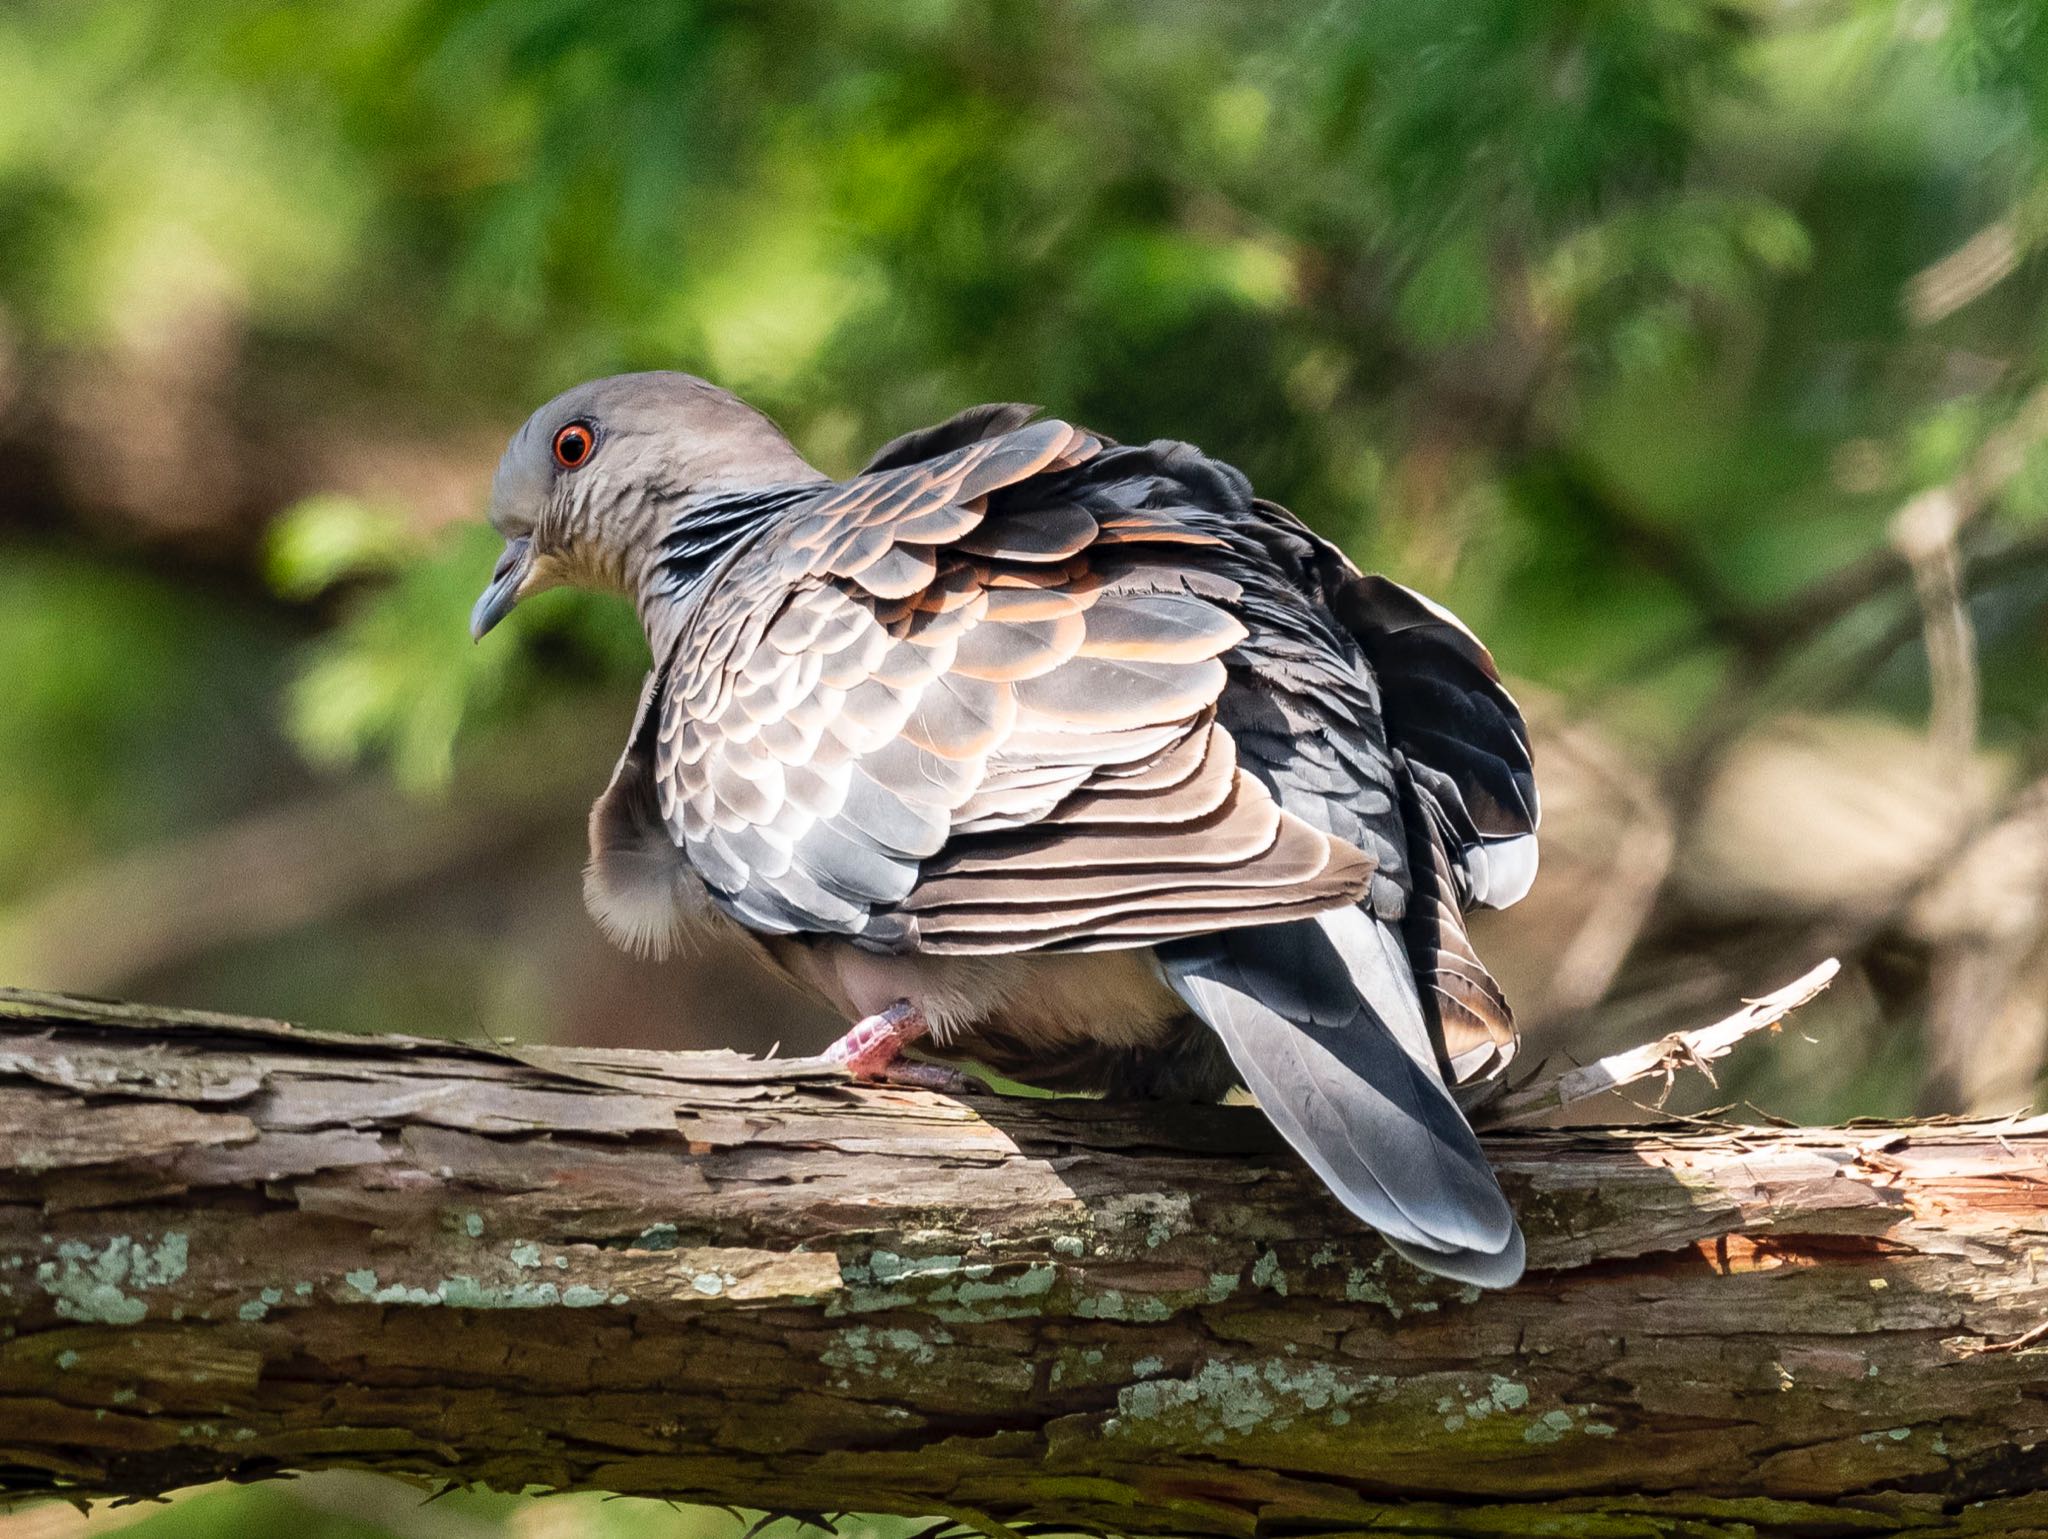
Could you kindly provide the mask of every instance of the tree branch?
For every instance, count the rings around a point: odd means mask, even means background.
[[[1593,1063],[1550,1075],[1541,1075],[1483,1105],[1483,1126],[1505,1127],[1532,1122],[1569,1107],[1646,1079],[1663,1078],[1667,1089],[1679,1071],[1694,1068],[1713,1082],[1710,1067],[1752,1034],[1777,1026],[1784,1018],[1822,993],[1840,972],[1840,961],[1830,957],[1784,987],[1749,1002],[1741,1009],[1708,1027],[1672,1033],[1648,1044],[1609,1055]]]
[[[2048,1405],[2039,1392],[2048,1292],[2048,1122],[1784,1130],[1672,1127],[1495,1135],[1488,1145],[1529,1234],[1533,1274],[1519,1289],[1485,1296],[1414,1273],[1333,1207],[1252,1110],[935,1096],[849,1086],[823,1067],[752,1063],[734,1055],[580,1051],[320,1036],[234,1019],[13,994],[0,1004],[0,1485],[22,1493],[153,1493],[200,1480],[339,1466],[508,1487],[580,1487],[808,1512],[866,1509],[1145,1535],[1389,1532],[1476,1535],[1987,1533],[2048,1524]]]

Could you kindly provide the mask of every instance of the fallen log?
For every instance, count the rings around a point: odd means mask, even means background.
[[[856,1088],[815,1062],[313,1035],[265,1021],[0,993],[0,1492],[151,1495],[194,1482],[341,1466],[507,1488],[594,1489],[787,1511],[929,1513],[990,1534],[1009,1524],[1159,1536],[1371,1532],[1520,1536],[2006,1533],[2048,1528],[2048,1121],[1784,1129],[1691,1124],[1495,1134],[1487,1143],[1528,1232],[1532,1272],[1518,1289],[1489,1296],[1412,1271],[1329,1201],[1251,1109],[1145,1107]]]

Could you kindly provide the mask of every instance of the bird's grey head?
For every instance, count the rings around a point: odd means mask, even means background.
[[[507,541],[489,584],[472,613],[471,633],[481,639],[525,596],[562,584],[630,593],[671,520],[692,501],[750,487],[819,479],[768,418],[731,394],[691,375],[650,371],[598,379],[566,391],[537,410],[511,439],[494,477],[488,518]]]

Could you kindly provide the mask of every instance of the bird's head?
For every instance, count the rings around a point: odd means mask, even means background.
[[[629,593],[662,536],[691,502],[754,486],[818,478],[769,419],[731,394],[687,373],[651,372],[608,377],[579,385],[541,406],[514,435],[499,464],[492,487],[488,520],[506,541],[490,582],[472,612],[471,633],[479,639],[501,621],[522,598],[560,584]]]

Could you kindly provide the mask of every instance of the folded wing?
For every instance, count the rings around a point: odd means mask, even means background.
[[[861,477],[780,512],[708,582],[682,625],[652,722],[652,778],[662,820],[721,906],[758,931],[839,933],[880,947],[956,953],[1119,946],[1311,914],[1359,896],[1373,862],[1351,844],[1284,811],[1260,780],[1244,772],[1217,708],[1228,679],[1223,657],[1248,634],[1232,609],[1238,585],[1163,554],[1217,541],[1124,508],[1091,506],[1065,493],[1062,476],[1098,453],[1097,440],[1060,422],[1041,422]]]

